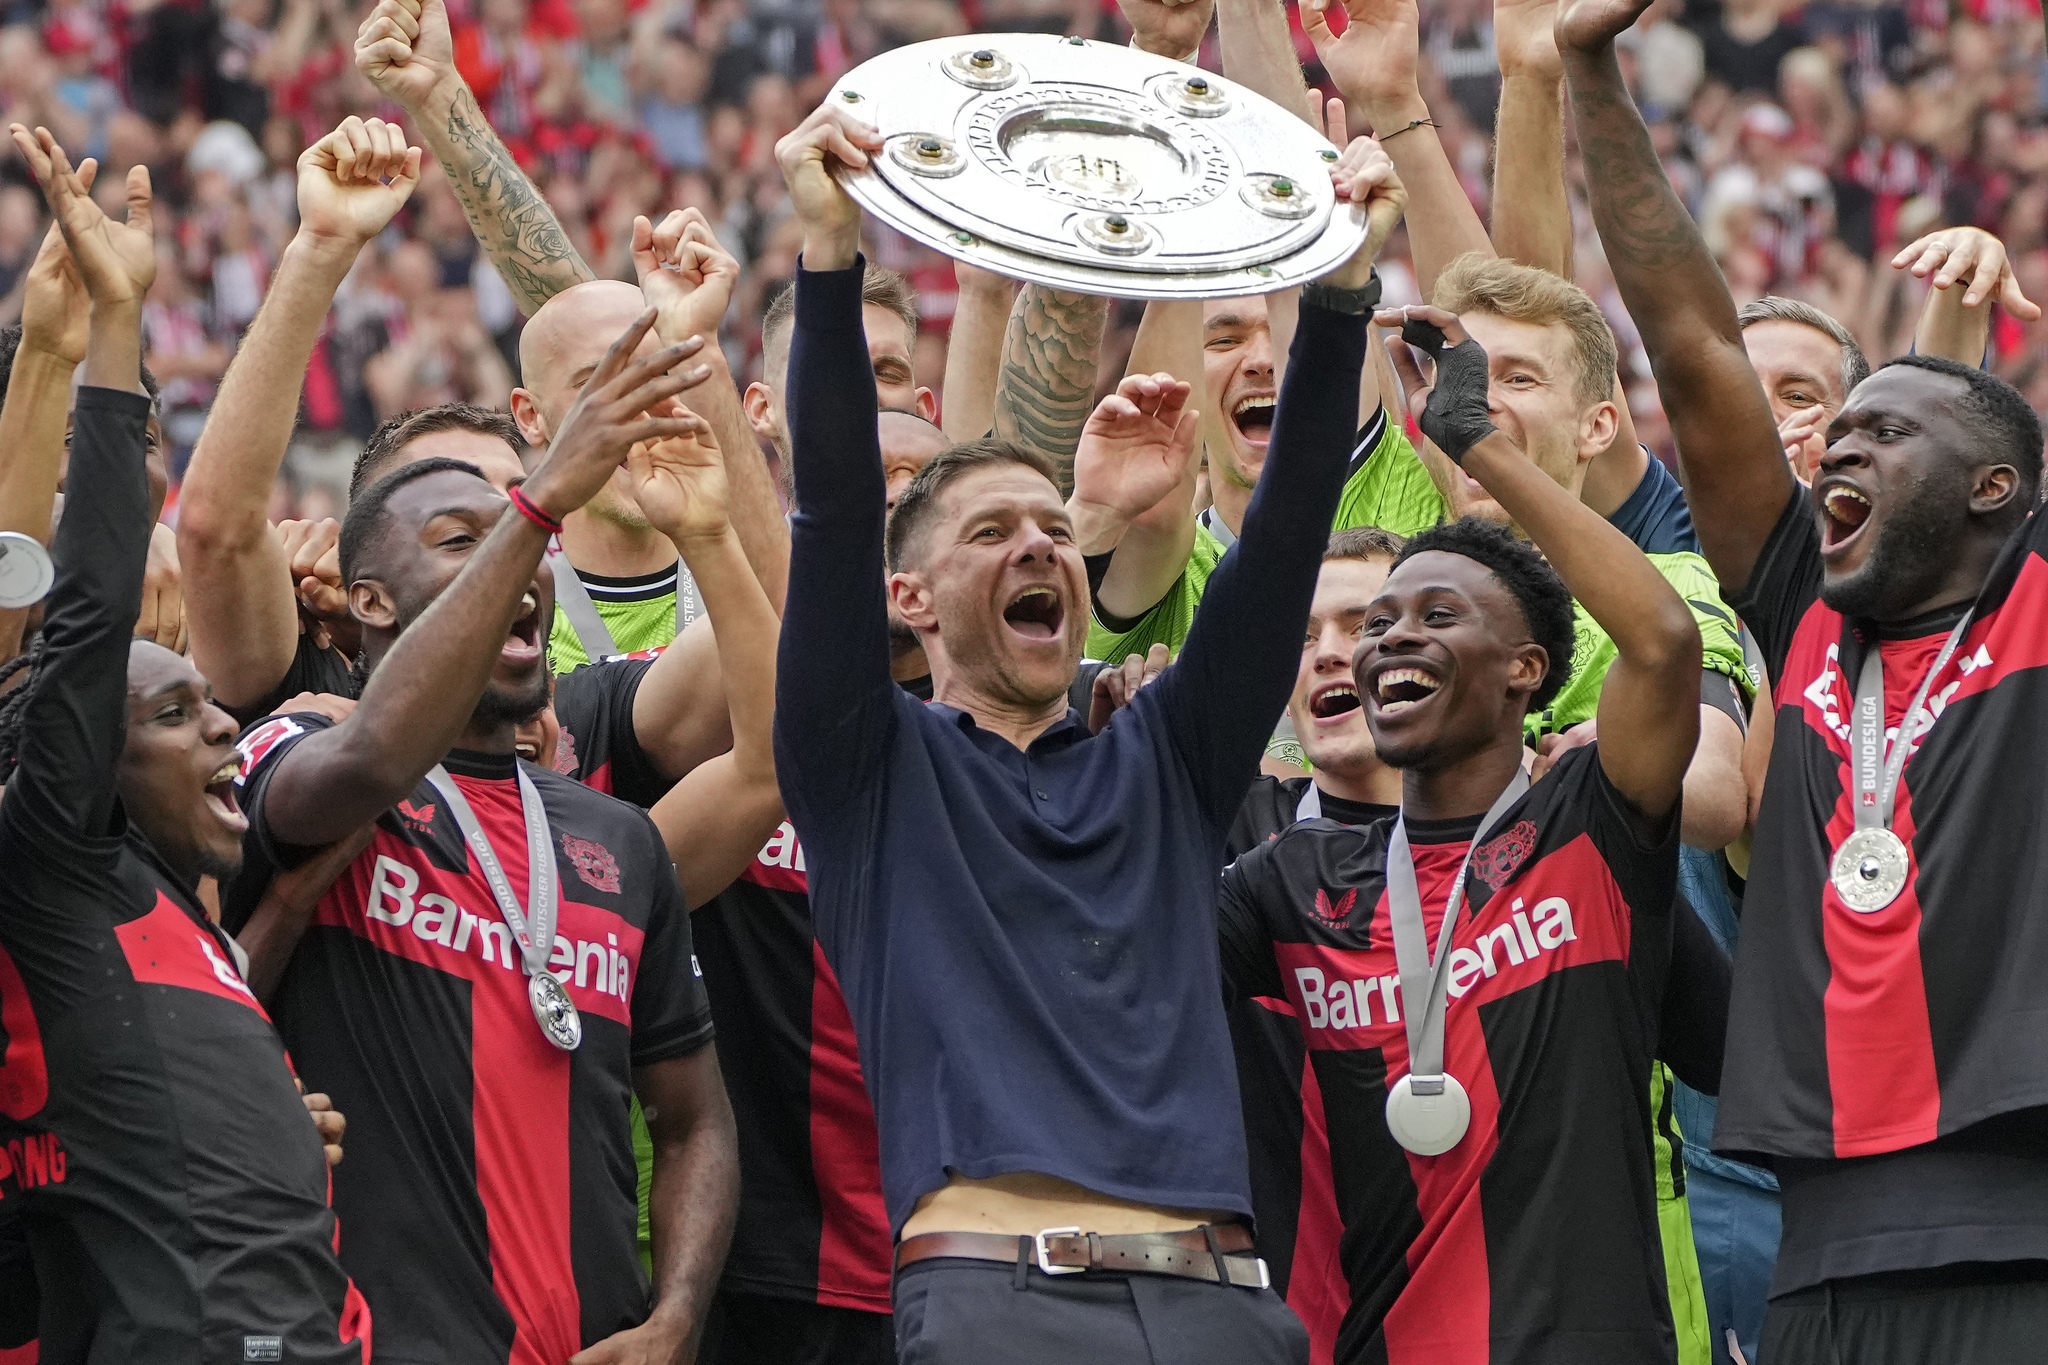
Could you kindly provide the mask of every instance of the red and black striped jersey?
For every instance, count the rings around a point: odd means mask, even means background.
[[[261,1360],[363,1365],[371,1353],[369,1317],[338,1262],[323,1145],[301,1102],[281,1037],[243,980],[233,946],[202,913],[191,891],[124,816],[115,791],[129,733],[128,663],[149,529],[141,453],[149,403],[139,394],[85,386],[77,396],[70,473],[75,494],[55,539],[56,582],[46,604],[42,661],[22,692],[21,734],[0,820],[0,1243],[0,1339],[18,1359],[38,1349],[43,1362],[128,1361],[165,1365]],[[155,700],[137,727],[192,723],[173,700]],[[26,1298],[38,1320],[16,1311]]]
[[[348,1159],[336,1172],[335,1205],[350,1233],[342,1257],[378,1316],[380,1358],[468,1365],[558,1361],[646,1318],[651,1296],[636,1248],[636,1172],[629,1128],[634,1068],[690,1053],[711,1040],[712,1026],[672,860],[645,812],[530,764],[554,842],[562,894],[551,965],[584,1022],[581,1047],[563,1053],[540,1035],[511,936],[446,804],[426,782],[378,819],[375,836],[320,900],[277,995],[276,1018],[310,1086],[329,1092],[349,1118]],[[253,907],[272,874],[308,856],[275,841],[265,821],[266,785],[292,747],[329,722],[315,715],[273,717],[244,735],[244,808],[251,822],[244,872],[225,897],[224,918],[234,928]],[[475,811],[515,888],[527,885],[526,839],[512,757],[451,753],[443,762]]]
[[[654,649],[580,666],[555,678],[554,706],[561,731],[553,768],[597,790],[649,809],[674,785],[638,742],[632,711],[639,686],[661,650]]]
[[[1225,874],[1219,921],[1227,992],[1285,999],[1309,1053],[1302,1091],[1320,1111],[1336,1225],[1297,1228],[1290,1290],[1349,1298],[1334,1359],[1460,1365],[1494,1361],[1635,1362],[1672,1359],[1675,1343],[1659,1233],[1648,1093],[1659,1002],[1669,958],[1677,855],[1676,825],[1659,845],[1643,847],[1624,801],[1605,779],[1595,745],[1571,752],[1514,806],[1475,856],[1465,909],[1451,946],[1445,1062],[1469,1092],[1473,1119],[1465,1139],[1441,1157],[1417,1157],[1396,1146],[1383,1118],[1388,1086],[1407,1072],[1407,1043],[1385,895],[1386,821],[1358,828],[1323,819],[1296,824],[1242,858]],[[1409,825],[1431,943],[1456,871],[1478,819]]]
[[[2040,887],[2048,883],[2048,756],[2042,719],[2048,712],[2048,522],[2037,514],[2015,533],[1981,591],[1968,631],[1910,727],[1916,745],[1897,790],[1894,828],[1909,849],[1908,883],[1894,902],[1869,914],[1849,910],[1827,879],[1832,852],[1853,827],[1847,737],[1857,676],[1871,647],[1882,654],[1887,737],[1897,734],[1912,697],[1963,607],[1880,630],[1846,620],[1819,599],[1823,573],[1812,506],[1803,488],[1788,503],[1737,606],[1763,645],[1774,687],[1777,728],[1756,836],[1730,1010],[1731,1028],[1715,1138],[1717,1151],[1799,1158],[1845,1158],[1900,1151],[2016,1109],[2048,1104],[2048,1034],[2035,1025],[2048,1005],[2048,941],[2039,928]]]
[[[891,1240],[882,1194],[875,1120],[844,999],[812,931],[803,850],[791,825],[785,821],[741,877],[695,916],[696,942],[721,1039],[720,1058],[741,1141],[741,1207],[723,1277],[729,1287],[746,1293],[884,1313],[890,1311]]]

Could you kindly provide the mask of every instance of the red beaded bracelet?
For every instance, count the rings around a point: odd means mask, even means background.
[[[534,503],[518,486],[510,489],[510,499],[517,510],[530,521],[552,534],[559,534],[563,529],[562,522],[551,517]]]

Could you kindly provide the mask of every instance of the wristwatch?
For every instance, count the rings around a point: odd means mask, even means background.
[[[1365,285],[1355,289],[1348,289],[1316,281],[1303,286],[1300,297],[1303,303],[1310,303],[1326,310],[1358,316],[1370,315],[1377,307],[1382,296],[1382,280],[1375,269],[1371,277]]]

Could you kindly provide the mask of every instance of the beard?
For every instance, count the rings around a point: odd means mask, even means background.
[[[198,862],[202,877],[210,877],[223,886],[238,874],[244,861],[239,845],[233,854],[216,854],[207,850],[201,850]]]
[[[473,712],[473,720],[480,725],[522,725],[538,716],[548,704],[550,675],[544,659],[531,684],[516,688],[487,686]]]
[[[1970,471],[1958,468],[1952,476],[1926,475],[1894,499],[1894,510],[1879,529],[1863,567],[1845,578],[1824,582],[1821,595],[1825,605],[1849,619],[1894,620],[1936,592],[1954,565],[1957,547],[1968,539]]]

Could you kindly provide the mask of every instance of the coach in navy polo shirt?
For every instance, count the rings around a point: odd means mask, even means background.
[[[848,1002],[878,1120],[885,1199],[897,1244],[894,1296],[899,1350],[925,1362],[1042,1360],[1063,1349],[1121,1361],[1307,1362],[1307,1339],[1252,1255],[1245,1143],[1220,997],[1213,914],[1224,836],[1291,688],[1299,642],[1351,444],[1377,250],[1398,219],[1406,195],[1376,143],[1360,138],[1332,168],[1333,182],[1369,216],[1369,240],[1353,260],[1304,294],[1269,457],[1237,545],[1218,567],[1180,659],[1097,736],[1067,704],[1090,613],[1083,555],[1110,549],[1132,517],[1178,486],[1196,438],[1188,386],[1164,375],[1128,377],[1087,423],[1075,496],[1064,504],[1046,463],[1002,442],[975,442],[938,455],[899,498],[886,534],[873,379],[861,326],[860,212],[832,177],[836,162],[861,167],[882,140],[840,109],[825,107],[777,149],[805,235],[791,362],[790,410],[798,507],[779,668],[775,755],[787,806],[807,849],[816,929]],[[886,558],[890,596],[931,659],[935,700],[920,704],[891,683],[885,600],[873,589]]]

